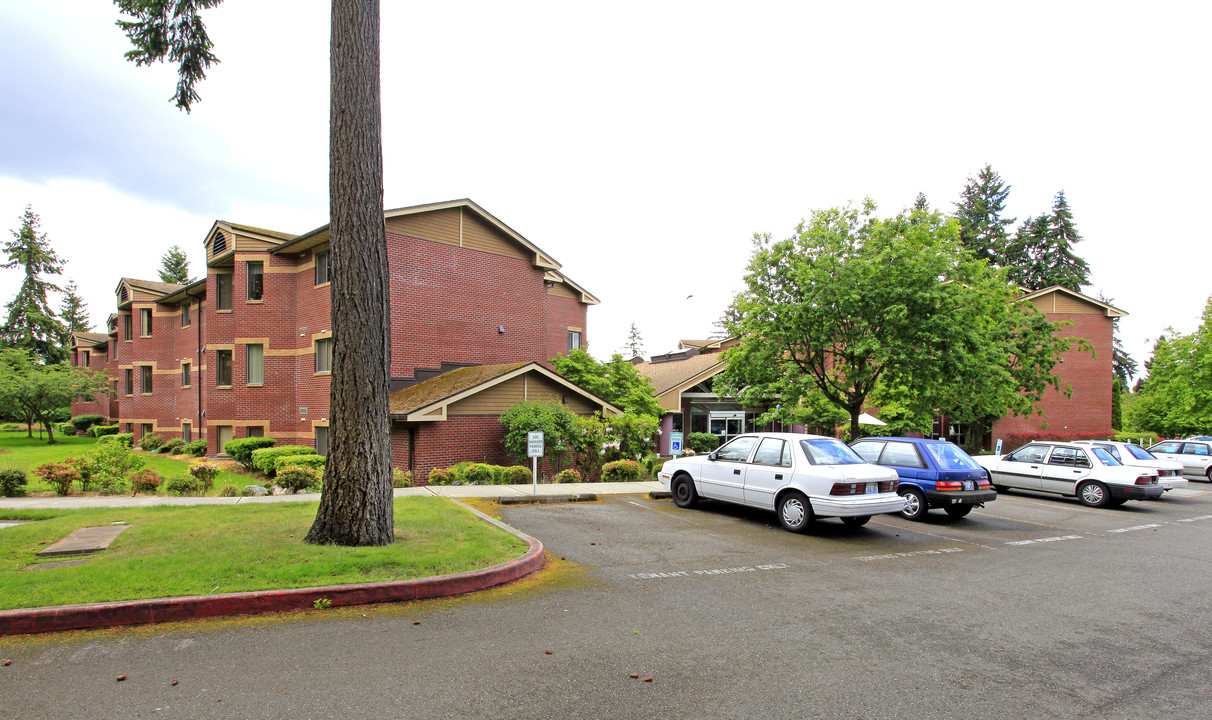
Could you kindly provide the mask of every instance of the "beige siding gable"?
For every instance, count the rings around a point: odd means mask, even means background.
[[[468,397],[451,404],[448,408],[448,415],[452,416],[467,415],[499,415],[524,399],[525,388],[528,378],[524,376],[519,376],[487,388]]]
[[[461,208],[451,208],[389,218],[385,220],[386,232],[419,238],[456,246],[460,246],[460,233],[459,224]]]
[[[531,255],[527,251],[495,229],[485,223],[473,213],[463,212],[462,217],[462,230],[463,246],[472,249],[509,257],[526,260],[531,259]]]

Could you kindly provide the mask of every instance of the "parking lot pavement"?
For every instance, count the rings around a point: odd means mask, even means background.
[[[371,717],[602,718],[1019,718],[1139,720],[1212,716],[1206,677],[1212,643],[1206,549],[1212,542],[1212,495],[1200,493],[1100,510],[1048,496],[1012,493],[958,521],[933,512],[924,523],[883,515],[858,529],[823,519],[804,536],[784,532],[773,515],[719,504],[688,511],[641,495],[607,497],[592,503],[500,507],[503,520],[541,540],[557,560],[534,581],[463,600],[304,614],[217,624],[71,635],[0,644],[7,716],[26,718],[83,716],[181,718]],[[48,668],[72,682],[46,683]]]

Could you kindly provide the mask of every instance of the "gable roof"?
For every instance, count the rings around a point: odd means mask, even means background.
[[[1056,294],[1064,295],[1102,310],[1107,317],[1115,318],[1127,316],[1128,313],[1111,305],[1060,285],[1057,285],[1028,293],[1020,297],[1020,300],[1032,302],[1038,306],[1038,301],[1049,295]]]
[[[623,414],[620,409],[565,379],[561,376],[536,362],[475,366],[460,368],[391,393],[389,397],[389,413],[394,420],[413,421],[440,421],[446,419],[446,408],[453,403],[506,381],[527,373],[537,373],[544,376],[589,400],[592,404],[601,406],[603,414]]]
[[[652,381],[656,397],[663,407],[675,409],[681,404],[677,395],[684,390],[722,372],[727,366],[719,353],[693,354],[684,359],[660,362],[645,362],[635,365],[636,369]]]
[[[123,277],[115,289],[119,308],[127,307],[134,300],[158,302],[159,298],[167,294],[171,294],[183,288],[184,286],[172,283],[167,283]],[[136,294],[143,295],[136,299]]]
[[[94,347],[102,345],[108,345],[109,335],[105,334],[88,332],[73,332],[71,336],[71,347],[83,347],[85,346]]]

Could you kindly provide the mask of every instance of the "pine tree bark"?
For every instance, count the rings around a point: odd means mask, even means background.
[[[388,401],[390,349],[388,270],[383,213],[379,0],[332,0],[330,144],[330,221],[332,277],[331,291],[333,347],[330,401],[330,443],[319,510],[305,541],[313,543],[355,546],[385,545],[394,541]]]

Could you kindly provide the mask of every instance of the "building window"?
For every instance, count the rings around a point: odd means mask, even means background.
[[[133,322],[131,314],[123,314],[124,336],[124,341],[131,341],[133,333]]]
[[[327,456],[329,447],[329,428],[326,426],[317,426],[315,429],[315,446],[317,454],[323,456]]]
[[[247,384],[252,385],[259,385],[263,383],[263,345],[259,344],[249,344],[247,347]]]
[[[247,298],[251,301],[259,301],[263,299],[263,262],[258,261],[247,263]]]
[[[582,346],[582,333],[579,331],[574,331],[570,330],[567,334],[568,342],[568,350],[570,351],[578,349]]]
[[[264,437],[264,430],[262,426],[247,426],[247,437]]]
[[[144,337],[150,337],[152,334],[152,310],[148,308],[140,309],[140,334]]]
[[[134,382],[133,377],[133,368],[126,368],[124,372],[125,378],[125,395],[133,395],[133,386]]]
[[[188,443],[192,441],[192,427],[190,423],[182,423],[182,439]]]
[[[216,384],[219,386],[231,386],[232,382],[232,350],[216,350]]]
[[[226,444],[234,439],[233,427],[228,425],[229,426],[217,426],[216,431],[218,444],[216,452],[223,453]]]
[[[153,368],[150,366],[141,366],[141,392],[144,394],[152,394],[152,382]]]
[[[331,372],[332,366],[332,352],[333,338],[323,338],[315,341],[315,372]]]
[[[331,282],[330,250],[324,250],[315,254],[315,284],[318,285]]]
[[[218,311],[230,311],[232,308],[232,275],[228,274],[219,274],[215,276],[216,282],[216,293],[217,297],[216,306]]]
[[[153,424],[149,423],[140,423],[140,439],[154,433]]]
[[[126,432],[129,433],[133,434],[134,432],[134,424],[132,423],[126,423]]]
[[[192,321],[191,316],[191,304],[187,302],[182,307],[182,320],[181,327],[189,327]]]
[[[191,363],[186,362],[182,364],[182,387],[186,388],[191,386],[190,371],[191,373]]]
[[[118,380],[112,380],[112,392],[111,399],[116,399],[118,395]]]
[[[82,351],[82,361],[81,365],[84,367],[88,367],[90,363],[90,351],[84,350],[86,351]]]
[[[112,359],[117,360],[118,358],[118,343],[116,339],[113,342],[111,354]]]

